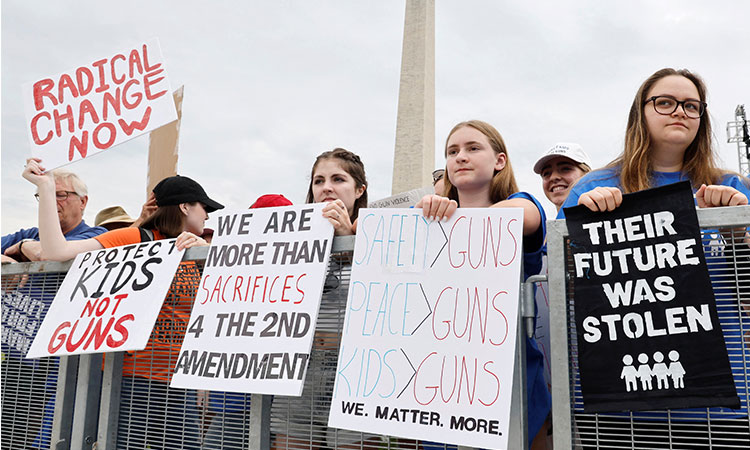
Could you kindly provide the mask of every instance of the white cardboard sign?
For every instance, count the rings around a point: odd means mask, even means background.
[[[360,212],[348,300],[328,426],[467,446],[503,449],[507,447],[522,257],[522,210],[516,208],[459,209],[448,222],[430,222],[416,209],[367,209]]]
[[[174,247],[174,239],[148,242],[81,253],[75,259],[56,295],[27,354],[27,358],[121,351],[141,350],[146,347],[150,334],[183,254]]]
[[[80,159],[84,159],[177,119],[175,107],[167,74],[158,39],[152,39],[107,55],[50,77],[45,77],[23,84],[22,91],[26,120],[26,130],[31,146],[31,155],[42,159],[44,167],[50,170]]]
[[[188,327],[171,382],[172,387],[300,396],[312,345],[316,322],[332,244],[333,226],[322,215],[323,203],[296,206],[230,211],[221,214],[208,255]]]

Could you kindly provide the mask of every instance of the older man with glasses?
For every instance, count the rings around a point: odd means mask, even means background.
[[[75,174],[66,170],[58,169],[53,172],[56,186],[56,198],[58,215],[61,229],[67,240],[80,240],[93,237],[108,231],[102,227],[90,227],[83,220],[83,216],[88,200],[86,184]],[[43,259],[39,237],[39,231],[37,227],[32,227],[2,236],[2,262],[37,261]],[[38,194],[34,196],[38,199]]]

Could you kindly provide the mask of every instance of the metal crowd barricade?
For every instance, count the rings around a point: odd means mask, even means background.
[[[324,290],[324,303],[315,329],[337,331],[316,333],[302,397],[290,397],[178,389],[170,389],[166,380],[147,375],[174,368],[181,341],[169,337],[170,322],[177,334],[184,334],[185,322],[160,315],[146,350],[127,354],[123,352],[30,360],[22,359],[71,263],[26,263],[3,265],[2,276],[3,357],[2,362],[2,423],[0,427],[1,450],[34,448],[55,449],[236,449],[240,450],[353,448],[370,449],[467,448],[328,428],[327,424],[351,270],[350,262],[355,237],[335,237]],[[207,253],[206,247],[188,250],[164,302],[172,307],[173,315],[189,315]],[[525,349],[523,319],[519,313],[518,339],[509,442],[510,449],[527,449],[525,416]],[[148,349],[157,339],[169,344],[149,353]]]
[[[574,276],[570,248],[567,244],[568,231],[565,220],[548,221],[548,277],[550,301],[550,310],[553,435],[555,449],[581,448],[586,449],[750,449],[750,424],[747,413],[750,402],[750,296],[750,249],[742,243],[744,228],[750,224],[750,206],[726,208],[716,208],[697,210],[708,267],[717,300],[719,320],[725,333],[729,331],[743,336],[738,343],[728,343],[727,347],[737,391],[741,401],[742,412],[708,410],[704,408],[699,414],[685,410],[673,410],[645,412],[587,414],[583,412],[583,403],[577,367],[577,344],[573,296],[571,282]],[[719,232],[721,228],[726,236],[728,229],[738,230],[725,240]]]

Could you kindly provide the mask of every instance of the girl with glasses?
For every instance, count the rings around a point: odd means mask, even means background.
[[[690,181],[696,194],[697,206],[704,207],[747,205],[750,194],[746,179],[719,168],[713,148],[710,118],[706,111],[706,89],[701,77],[689,71],[666,68],[656,72],[643,82],[636,94],[630,110],[627,124],[624,149],[621,155],[603,169],[595,171],[582,178],[571,190],[563,208],[580,204],[585,205],[593,211],[612,211],[622,203],[622,193],[629,193],[686,180]],[[564,209],[559,209],[558,218],[565,218]]]
[[[747,178],[718,167],[713,147],[711,123],[706,107],[706,86],[698,75],[684,69],[665,68],[654,73],[643,82],[636,94],[630,109],[622,154],[604,168],[587,174],[574,186],[556,218],[565,218],[565,207],[584,205],[592,211],[614,211],[622,202],[622,194],[688,180],[692,185],[697,206],[703,208],[724,206],[747,205],[750,192]],[[749,444],[747,405],[743,400],[743,411],[720,408],[680,411],[672,411],[673,437],[647,430],[657,421],[667,421],[666,413],[653,413],[647,416],[618,417],[614,415],[605,418],[612,426],[610,437],[616,442],[633,435],[635,444],[651,445],[655,443],[688,445],[692,448],[704,448],[709,441],[731,441],[746,449]],[[735,288],[721,287],[715,278],[717,272],[743,271],[741,267],[732,267],[722,258],[713,262],[711,272],[726,343],[735,380],[744,380],[744,363],[748,357],[741,333],[737,332],[746,319],[738,304]],[[744,381],[738,382],[738,394],[745,400],[747,394],[743,391]],[[748,241],[745,227],[733,232]],[[695,421],[687,425],[679,418],[689,416]],[[727,253],[743,243],[723,247]],[[741,293],[746,289],[740,280],[738,288]]]

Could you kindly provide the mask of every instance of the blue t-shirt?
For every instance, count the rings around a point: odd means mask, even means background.
[[[723,333],[735,382],[741,401],[741,414],[727,408],[709,408],[713,412],[723,412],[725,417],[746,417],[748,406],[745,400],[750,387],[746,380],[743,361],[744,348],[742,332],[747,328],[746,318],[742,319],[745,314],[738,309],[734,286],[720,280],[721,275],[733,271],[729,261],[714,258],[708,272],[711,277]],[[572,189],[559,212],[557,218],[565,219],[564,208],[577,205],[580,195],[597,187],[621,187],[617,168],[607,168],[592,172],[582,177]],[[685,172],[653,172],[652,187],[658,187],[690,179]],[[723,176],[718,185],[733,187],[750,199],[750,189],[739,175],[728,174]],[[704,230],[703,244],[705,249],[711,248],[710,238],[711,230]],[[681,411],[695,411],[694,418],[706,418],[706,409]],[[662,417],[664,413],[638,413],[642,416],[658,418]]]
[[[558,212],[557,219],[565,219],[564,208],[578,205],[579,196],[597,187],[613,187],[622,188],[621,186],[617,168],[605,168],[587,174],[576,183],[571,190],[567,198]],[[658,187],[679,182],[690,180],[685,172],[653,172],[652,183],[652,187]],[[735,188],[750,199],[750,188],[744,183],[742,178],[736,175],[726,174],[718,184]]]
[[[31,227],[33,228],[22,229],[14,233],[12,233],[2,236],[1,241],[1,251],[4,252],[9,247],[25,239],[39,240],[39,231],[37,227]],[[90,227],[82,220],[77,226],[64,235],[67,240],[83,240],[97,236],[107,231],[107,229],[100,227]]]

